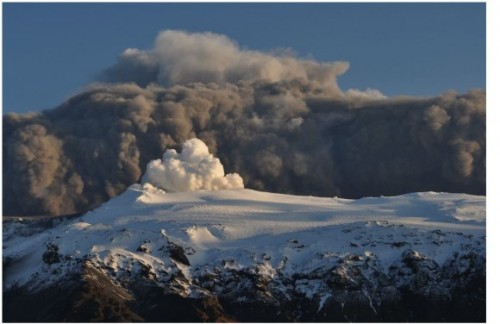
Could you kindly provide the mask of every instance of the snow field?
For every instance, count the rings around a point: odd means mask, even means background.
[[[106,266],[107,270],[118,276],[136,272],[145,268],[159,280],[170,273],[180,270],[188,281],[195,276],[217,268],[238,270],[250,267],[266,278],[281,274],[302,273],[329,266],[340,258],[349,257],[352,262],[377,262],[387,269],[407,249],[414,249],[442,263],[456,251],[475,249],[483,253],[485,249],[485,197],[462,194],[429,193],[416,193],[393,197],[365,198],[358,200],[296,196],[268,193],[246,189],[168,193],[148,185],[133,185],[126,192],[91,212],[45,231],[26,236],[6,235],[6,231],[14,231],[10,226],[4,226],[4,258],[10,258],[16,262],[15,270],[7,274],[4,285],[22,284],[44,275],[48,283],[78,265],[78,260],[89,259]],[[170,244],[181,246],[190,264],[185,265],[171,259],[164,248]],[[49,243],[56,245],[64,262],[48,264],[41,261]],[[297,289],[309,289],[312,281]]]

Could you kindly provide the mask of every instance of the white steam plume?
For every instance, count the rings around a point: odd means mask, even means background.
[[[243,180],[239,175],[234,173],[225,175],[223,166],[218,158],[209,153],[209,149],[203,141],[193,138],[183,143],[182,147],[182,151],[179,155],[175,150],[170,149],[165,152],[163,156],[163,160],[153,160],[147,166],[145,174],[142,180],[144,184],[149,183],[157,187],[170,192],[179,192],[203,190],[239,189],[244,187]]]

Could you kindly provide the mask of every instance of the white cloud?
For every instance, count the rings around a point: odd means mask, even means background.
[[[149,183],[168,192],[178,192],[204,190],[238,189],[244,187],[243,180],[238,174],[224,174],[224,169],[219,159],[210,154],[208,148],[203,141],[194,138],[183,143],[181,153],[178,153],[174,150],[170,149],[165,152],[162,159],[154,160],[149,163],[142,181],[144,184]]]

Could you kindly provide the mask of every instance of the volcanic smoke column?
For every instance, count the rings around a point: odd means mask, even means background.
[[[145,174],[142,180],[144,184],[149,183],[168,192],[179,192],[205,190],[239,189],[244,187],[243,180],[239,174],[234,173],[225,175],[223,166],[219,159],[210,154],[208,148],[203,141],[194,138],[188,140],[182,144],[182,150],[179,155],[174,149],[167,150],[163,156],[163,160],[158,159],[150,162],[147,166]]]
[[[262,191],[290,194],[355,198],[426,191],[455,192],[484,195],[486,191],[486,92],[478,89],[462,94],[449,92],[433,97],[387,97],[377,90],[340,89],[336,79],[348,70],[349,64],[341,61],[321,62],[297,58],[288,53],[267,53],[242,49],[226,36],[209,33],[189,33],[171,30],[160,33],[152,50],[126,49],[115,64],[102,73],[98,83],[92,84],[54,109],[28,114],[4,114],[3,119],[3,214],[16,216],[39,215],[61,215],[87,211],[120,194],[143,177],[150,161],[158,158],[169,148],[179,149],[185,141],[194,138],[201,139],[229,170],[245,178],[245,187]],[[190,142],[190,159],[183,159],[188,153],[168,153],[166,158],[180,161],[152,163],[145,182],[158,177],[171,190],[193,190],[231,187],[235,176],[224,177],[223,166],[201,146]]]

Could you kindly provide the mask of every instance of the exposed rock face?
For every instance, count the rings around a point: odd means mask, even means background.
[[[341,199],[279,195],[242,189],[216,192],[164,193],[136,186],[96,211],[72,218],[43,221],[13,219],[3,223],[3,320],[27,322],[90,321],[207,322],[350,322],[481,322],[486,320],[486,259],[485,198],[460,194],[418,193],[395,197],[368,198],[354,201]]]
[[[110,321],[195,322],[200,321],[232,322],[236,321],[249,322],[315,321],[338,322],[350,321],[367,322],[375,321],[448,322],[484,322],[486,318],[486,261],[484,256],[470,251],[464,254],[455,253],[441,267],[431,258],[414,250],[406,249],[401,253],[401,258],[386,270],[381,267],[376,255],[349,255],[338,259],[328,268],[319,268],[289,276],[279,272],[271,273],[265,271],[265,262],[249,268],[238,270],[221,267],[210,268],[188,281],[181,270],[182,264],[172,256],[173,265],[179,262],[179,267],[174,266],[171,273],[160,279],[146,268],[137,267],[137,271],[118,275],[108,269],[105,264],[90,260],[79,262],[75,273],[66,275],[52,284],[41,289],[32,289],[34,283],[4,291],[4,320],[10,322],[85,321]]]

